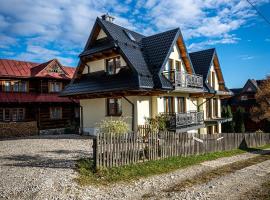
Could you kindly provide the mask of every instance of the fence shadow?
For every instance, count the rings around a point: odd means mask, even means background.
[[[253,154],[259,154],[261,155],[270,154],[270,150],[265,149],[261,149],[253,147],[248,147],[245,137],[244,137],[239,146],[239,149]]]
[[[83,140],[87,140],[91,139],[91,136],[88,136],[76,134],[62,134],[58,135],[38,135],[32,136],[16,137],[0,137],[0,141],[17,140],[40,139],[51,139],[55,140],[68,139],[74,139]]]
[[[13,161],[15,161],[10,163],[4,164],[1,166],[9,166],[24,167],[28,167],[32,168],[36,167],[41,168],[62,168],[60,169],[74,168],[75,166],[75,159],[53,158],[42,156],[37,155],[31,156],[23,154],[21,155],[17,155],[5,157],[1,158],[4,160]]]

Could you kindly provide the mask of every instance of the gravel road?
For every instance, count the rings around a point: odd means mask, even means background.
[[[55,198],[65,199],[67,192],[66,192],[70,187],[74,187],[73,180],[76,175],[74,168],[75,160],[81,157],[85,157],[90,156],[92,149],[92,141],[88,138],[84,138],[77,135],[60,135],[56,136],[44,136],[24,138],[22,139],[6,140],[0,141],[0,199],[57,199]]]
[[[254,157],[259,154],[247,153],[227,158],[221,158],[214,161],[208,161],[201,164],[169,173],[138,180],[130,183],[119,183],[108,186],[93,186],[81,187],[74,182],[74,178],[78,175],[74,169],[75,160],[82,157],[88,157],[91,153],[91,139],[73,135],[63,136],[39,137],[0,141],[0,199],[39,199],[66,199],[64,200],[73,199],[90,199],[141,199],[143,195],[150,194],[156,195],[151,199],[236,199],[241,194],[252,188],[257,187],[265,180],[269,180],[270,166],[270,162],[266,161],[218,178],[204,184],[196,185],[181,192],[169,193],[160,192],[169,187],[174,183],[179,182],[192,177],[196,178],[197,175],[237,161]]]

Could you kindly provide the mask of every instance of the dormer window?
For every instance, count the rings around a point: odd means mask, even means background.
[[[108,75],[111,75],[116,74],[120,71],[121,65],[120,58],[119,56],[117,57],[106,59],[106,71]]]
[[[130,40],[134,41],[135,43],[136,41],[136,40],[132,34],[133,33],[131,33],[126,30],[124,30],[124,31]]]

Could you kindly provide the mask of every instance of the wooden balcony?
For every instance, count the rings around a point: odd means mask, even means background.
[[[185,72],[181,72],[174,70],[170,71],[164,71],[163,74],[167,79],[171,81],[174,86],[176,91],[181,91],[191,92],[202,92],[203,90],[203,78],[201,75],[184,73]]]
[[[169,128],[171,129],[180,130],[184,132],[185,131],[196,129],[202,127],[204,123],[204,115],[202,111],[188,111],[190,112],[180,113],[165,113],[163,114],[168,115],[169,123]]]

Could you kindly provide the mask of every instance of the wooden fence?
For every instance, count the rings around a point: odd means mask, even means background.
[[[174,156],[181,156],[196,155],[219,151],[230,150],[238,148],[242,145],[250,147],[255,147],[264,145],[270,143],[270,133],[227,133],[208,135],[210,134],[200,134],[180,133],[164,131],[165,132],[153,132],[144,130],[145,131],[139,131],[135,133],[130,133],[118,135],[99,133],[94,141],[94,159],[96,167],[99,168],[105,167],[107,168],[132,164],[145,161],[162,159]]]

